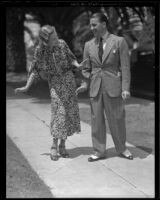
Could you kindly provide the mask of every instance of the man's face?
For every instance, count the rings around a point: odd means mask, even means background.
[[[105,23],[103,23],[105,22],[101,23],[98,18],[91,18],[90,21],[90,27],[95,37],[97,37],[101,36],[102,32],[104,31]]]

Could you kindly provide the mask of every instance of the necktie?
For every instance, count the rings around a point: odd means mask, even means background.
[[[101,36],[99,44],[99,52],[98,52],[101,63],[102,62],[103,48],[103,40]]]

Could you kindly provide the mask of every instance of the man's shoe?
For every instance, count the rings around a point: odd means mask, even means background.
[[[105,159],[105,158],[104,154],[103,156],[92,155],[88,158],[88,162],[93,162],[101,159]]]
[[[127,158],[125,159],[133,160],[133,155],[126,155],[122,153],[120,153],[120,157]]]

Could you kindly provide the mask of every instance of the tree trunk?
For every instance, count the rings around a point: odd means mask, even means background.
[[[13,8],[9,7],[11,8],[7,8],[6,23],[6,57],[7,55],[6,62],[6,66],[8,71],[21,72],[26,71],[26,56],[25,52],[24,35],[24,20],[25,18],[23,10],[20,8]]]

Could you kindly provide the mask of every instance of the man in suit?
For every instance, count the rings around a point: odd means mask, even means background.
[[[108,30],[108,23],[107,19],[105,15],[101,13],[94,13],[90,19],[90,26],[93,33],[95,37],[91,40],[85,43],[83,59],[84,60],[88,59],[82,71],[84,77],[89,80],[89,93],[91,108],[91,124],[92,139],[94,154],[89,157],[88,160],[90,162],[95,161],[101,159],[105,157],[106,143],[106,127],[105,125],[104,110],[106,115],[108,122],[111,134],[115,145],[116,150],[120,156],[132,160],[133,157],[129,150],[125,147],[126,138],[125,115],[124,105],[124,101],[130,96],[130,67],[129,50],[126,42],[124,38],[111,34]],[[77,93],[82,92],[87,85],[84,81],[82,85],[79,89],[78,87]]]

